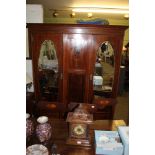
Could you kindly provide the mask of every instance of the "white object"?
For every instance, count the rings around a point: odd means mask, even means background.
[[[123,155],[129,155],[129,127],[127,126],[118,126],[118,131],[120,136],[123,143],[124,148],[124,152]]]
[[[43,23],[43,6],[40,4],[26,4],[26,23]]]
[[[101,67],[103,66],[99,63],[95,63],[95,67]]]
[[[110,86],[103,86],[103,90],[112,91],[112,87]]]
[[[110,139],[106,136],[103,135],[99,137],[99,141],[102,142],[107,143],[109,140]]]
[[[30,114],[28,113],[26,113],[26,118],[27,120],[30,116]]]
[[[103,84],[103,80],[102,76],[93,76],[93,84],[96,85],[102,85]]]
[[[26,84],[32,83],[33,82],[32,78],[27,74],[29,73],[26,73]]]
[[[120,66],[120,68],[125,68],[125,66]]]
[[[49,155],[48,149],[44,146],[39,144],[37,144],[29,146],[26,150],[26,155]]]
[[[47,122],[48,121],[48,117],[46,116],[40,116],[37,120],[37,122],[42,124]]]
[[[95,108],[95,106],[91,106],[91,108]]]
[[[81,144],[81,141],[77,141],[77,144]]]
[[[32,60],[26,60],[26,75],[28,75],[28,76],[32,81],[32,86],[29,90],[28,88],[28,92],[34,92],[33,79],[32,66]],[[26,78],[26,84],[27,82],[27,76]]]

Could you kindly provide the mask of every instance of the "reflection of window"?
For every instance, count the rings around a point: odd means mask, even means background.
[[[50,69],[57,70],[58,68],[58,62],[55,48],[54,43],[50,40],[45,40],[42,44],[41,46],[39,58],[38,63],[38,67],[41,69]]]

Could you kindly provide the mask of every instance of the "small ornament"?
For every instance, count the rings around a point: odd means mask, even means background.
[[[34,126],[32,120],[30,118],[30,114],[27,113],[26,116],[26,138],[30,137],[33,133],[34,129]]]
[[[37,121],[39,124],[38,126],[37,124],[36,130],[36,134],[40,142],[44,142],[49,140],[51,138],[51,134],[52,130],[51,131],[51,126],[48,122],[48,117],[44,116],[42,116],[38,118]]]

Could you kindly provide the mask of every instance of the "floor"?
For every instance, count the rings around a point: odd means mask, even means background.
[[[122,119],[127,123],[125,124],[129,125],[129,93],[130,92],[126,91],[124,92],[120,95],[117,97],[117,103],[114,116],[114,119]]]

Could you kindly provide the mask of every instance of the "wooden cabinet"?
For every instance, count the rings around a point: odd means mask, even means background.
[[[115,63],[114,68],[114,75],[112,89],[108,97],[112,98],[116,98],[117,94],[119,78],[120,66],[120,59],[123,42],[124,32],[127,26],[96,25],[95,25],[73,24],[27,24],[29,35],[29,41],[30,51],[32,56],[33,68],[34,83],[35,93],[35,98],[37,102],[42,101],[49,103],[53,102],[56,104],[63,105],[67,106],[70,102],[89,103],[94,103],[94,93],[93,78],[95,70],[95,66],[97,55],[97,51],[101,44],[105,41],[109,41],[114,49],[114,59]],[[39,68],[39,63],[45,61],[45,60],[40,61],[41,52],[45,43],[54,45],[54,49],[57,58],[57,70],[53,72],[54,68],[49,68],[48,65],[45,67]],[[54,50],[47,48],[46,52],[48,53]],[[48,54],[46,57],[47,64],[52,63],[47,60]],[[44,51],[42,54],[43,58],[45,55]],[[55,84],[52,83],[56,80]],[[100,95],[104,98],[105,96]]]

